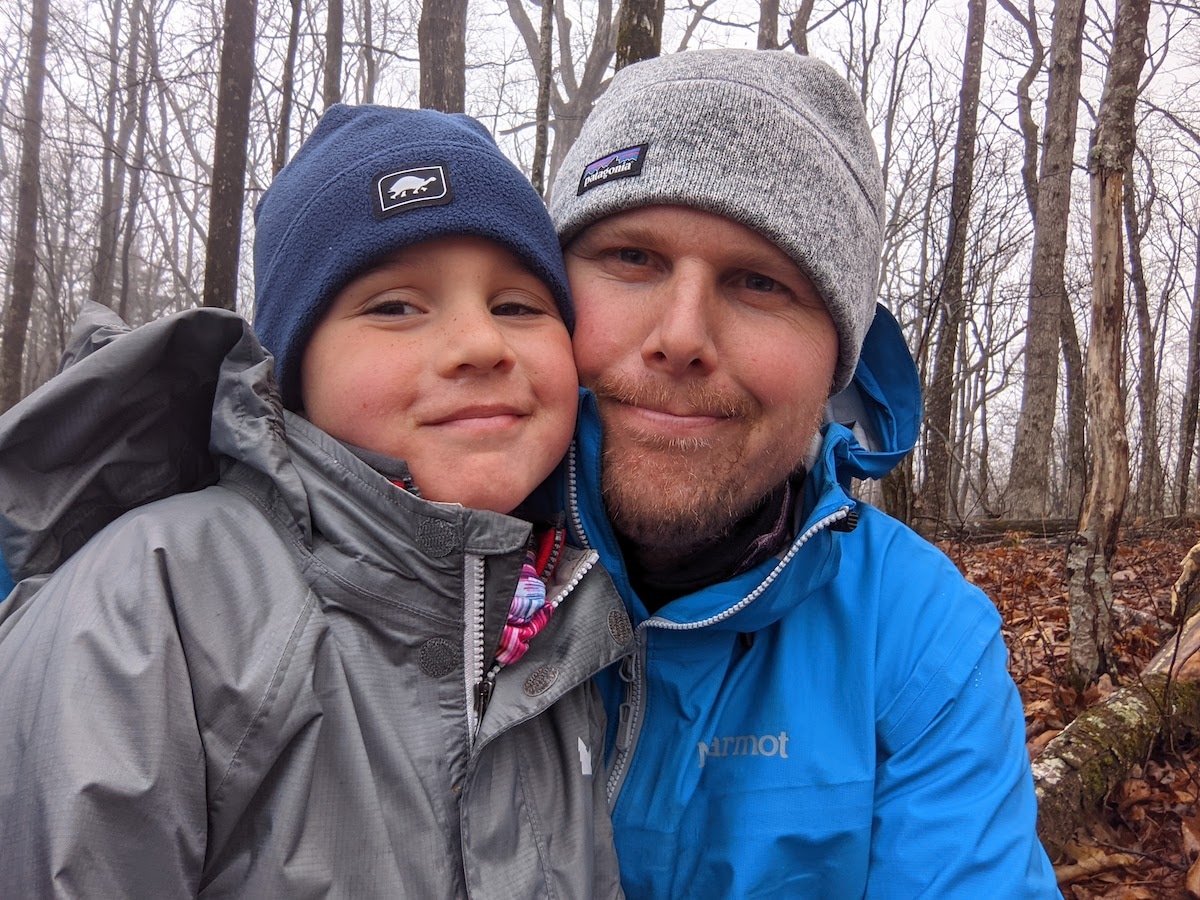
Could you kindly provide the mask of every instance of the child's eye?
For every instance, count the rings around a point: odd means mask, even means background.
[[[511,300],[495,305],[492,309],[493,314],[499,316],[522,316],[543,315],[547,312],[539,306],[529,302]]]
[[[382,298],[368,306],[365,312],[372,315],[403,317],[421,314],[421,309],[411,303],[397,298]]]
[[[519,290],[506,292],[496,299],[491,308],[492,315],[509,317],[516,316],[538,316],[551,314],[557,309],[552,299],[531,294]]]

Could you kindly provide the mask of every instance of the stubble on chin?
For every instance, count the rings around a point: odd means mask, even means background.
[[[801,427],[777,441],[754,439],[754,429],[763,411],[753,399],[713,389],[701,382],[666,387],[653,382],[632,383],[616,379],[605,379],[589,386],[599,401],[604,437],[602,460],[602,490],[608,516],[617,533],[633,543],[642,557],[663,561],[680,558],[719,541],[743,517],[755,509],[800,462],[804,451],[820,423],[820,408],[809,427]],[[691,438],[644,432],[621,432],[606,413],[618,404],[679,410],[718,415],[732,420],[729,432],[718,437]]]

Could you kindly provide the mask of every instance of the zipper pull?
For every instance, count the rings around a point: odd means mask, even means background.
[[[475,734],[477,737],[483,717],[494,691],[494,682],[498,668],[494,668],[486,674],[484,679],[475,686],[474,693],[475,727]]]
[[[619,715],[615,743],[616,749],[619,753],[626,751],[631,746],[633,722],[633,705],[628,702],[622,702],[619,708]]]
[[[630,747],[632,740],[634,704],[629,700],[633,695],[636,676],[636,668],[635,653],[622,658],[619,664],[619,677],[625,685],[625,700],[620,704],[615,743],[615,749],[619,752],[623,752]]]

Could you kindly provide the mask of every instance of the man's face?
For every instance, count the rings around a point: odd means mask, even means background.
[[[427,499],[504,512],[512,510],[550,473],[565,453],[572,438],[578,399],[569,335],[549,289],[514,256],[493,242],[475,237],[446,237],[410,245],[354,279],[337,294],[308,342],[302,361],[302,395],[305,417],[332,436],[365,449],[406,460],[420,492]]]
[[[818,426],[832,381],[838,346],[836,330],[821,298],[793,261],[763,236],[724,217],[684,207],[644,207],[603,219],[587,228],[566,248],[566,264],[576,307],[574,351],[581,382],[596,394],[604,431],[603,485],[608,513],[615,527],[651,559],[664,562],[717,538],[797,468]]]

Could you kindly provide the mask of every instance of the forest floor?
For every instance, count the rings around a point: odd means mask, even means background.
[[[1200,873],[1200,745],[1160,747],[1111,793],[1102,818],[1078,832],[1073,858],[1057,861],[1088,872],[1063,881],[1060,867],[1060,885],[1066,899],[1103,898],[1130,900],[1200,897],[1187,891],[1188,870],[1196,865],[1195,879]],[[1102,678],[1100,685],[1081,693],[1067,686],[1068,614],[1065,564],[1068,536],[1037,538],[1013,533],[993,540],[939,543],[970,579],[988,593],[1003,615],[1012,673],[1024,701],[1027,726],[1026,736],[1031,757],[1079,713],[1113,689],[1112,679]],[[1171,590],[1186,552],[1200,540],[1200,527],[1144,526],[1125,529],[1113,567],[1115,652],[1118,660],[1117,685],[1133,679],[1173,631],[1170,621]]]

